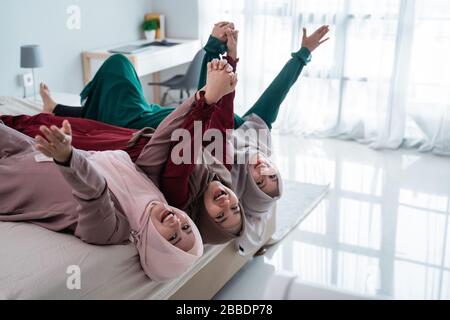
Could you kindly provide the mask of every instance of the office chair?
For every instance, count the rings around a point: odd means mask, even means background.
[[[168,95],[169,91],[174,90],[180,90],[180,104],[184,97],[184,92],[186,92],[188,97],[190,96],[190,89],[197,89],[198,82],[201,70],[201,66],[205,53],[205,52],[202,48],[195,56],[188,68],[187,72],[183,75],[176,75],[169,79],[162,82],[151,82],[147,84],[150,86],[160,86],[168,88],[164,94],[160,104],[164,106]]]

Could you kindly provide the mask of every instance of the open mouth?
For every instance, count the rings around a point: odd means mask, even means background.
[[[254,164],[255,169],[258,169],[263,167],[267,167],[267,163],[261,159],[258,158],[258,159],[255,165]]]
[[[222,189],[220,189],[216,191],[214,195],[214,199],[215,201],[219,201],[227,197],[228,194]]]
[[[170,211],[168,211],[168,210],[164,212],[161,216],[161,223],[164,223],[175,217],[174,213]]]

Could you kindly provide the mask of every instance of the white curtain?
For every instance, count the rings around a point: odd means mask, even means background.
[[[240,80],[237,95],[236,112],[245,112],[255,101],[290,57],[290,53],[299,49],[301,41],[301,29],[303,25],[311,32],[320,25],[327,24],[331,27],[331,40],[314,52],[312,62],[305,69],[283,105],[274,128],[280,132],[350,139],[369,144],[374,148],[385,148],[412,147],[441,154],[450,154],[450,64],[447,60],[450,55],[450,1],[446,0],[238,0],[230,1],[200,0],[200,24],[205,42],[214,22],[221,20],[232,20],[240,31],[239,48],[240,63],[238,72]]]

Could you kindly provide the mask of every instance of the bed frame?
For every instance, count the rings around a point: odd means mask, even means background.
[[[238,254],[233,243],[229,243],[213,260],[200,270],[174,293],[168,296],[167,299],[174,300],[211,300],[225,284],[248,262],[253,258],[254,254],[258,252],[260,248],[255,249],[252,253],[244,257]],[[266,232],[264,244],[268,242],[275,231],[276,225],[276,219],[275,208],[271,218],[269,221]]]

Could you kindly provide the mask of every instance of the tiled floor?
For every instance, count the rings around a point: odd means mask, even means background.
[[[399,299],[450,299],[450,159],[403,150],[378,152],[356,143],[333,140],[312,140],[287,136],[275,137],[278,165],[284,176],[301,182],[316,183],[331,183],[330,191],[325,199],[296,230],[263,257],[255,258],[218,293],[216,299],[262,299],[266,280],[270,275],[277,271],[292,272],[305,282],[358,294]]]

